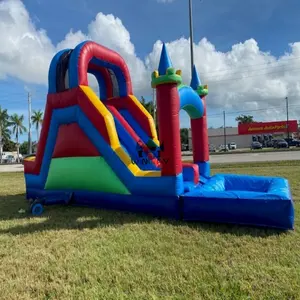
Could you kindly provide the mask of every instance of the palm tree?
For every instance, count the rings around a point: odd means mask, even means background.
[[[11,140],[10,139],[11,132],[8,127],[9,125],[8,123],[5,127],[4,125],[4,130],[3,128],[1,133],[2,135],[2,142],[5,143],[5,141]]]
[[[141,97],[141,101],[140,101],[141,103],[152,116],[153,114],[153,110],[154,110],[153,106],[153,102],[152,101],[148,101],[147,103],[146,99],[142,96]]]
[[[140,103],[141,101],[141,103],[145,108],[151,115],[154,119],[156,124],[155,124],[158,132],[158,122],[157,113],[157,109],[155,109],[155,107],[153,103],[153,101],[148,101],[147,103],[146,99],[142,96],[141,97]],[[156,116],[153,115],[156,114]]]
[[[19,163],[19,150],[20,146],[19,141],[19,136],[25,132],[26,132],[26,128],[23,124],[24,120],[24,115],[20,115],[14,114],[11,117],[10,115],[9,122],[10,126],[12,126],[12,130],[13,134],[15,134],[17,146],[17,160]]]
[[[248,123],[252,123],[255,122],[254,119],[255,118],[251,115],[241,115],[237,117],[236,118],[235,120],[239,123],[242,124]]]
[[[42,125],[43,119],[43,112],[40,110],[36,111],[33,111],[33,116],[32,114],[31,120],[33,124],[34,125],[35,125],[37,133],[37,144],[39,140],[40,130],[40,126]]]
[[[10,132],[8,129],[9,124],[8,119],[9,121],[9,116],[7,112],[7,109],[2,109],[0,105],[0,163],[2,163],[2,159],[3,145],[5,139],[9,138],[10,134]]]

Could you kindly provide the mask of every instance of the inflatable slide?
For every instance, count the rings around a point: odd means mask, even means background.
[[[28,157],[24,161],[26,193],[33,214],[37,215],[42,213],[45,205],[62,203],[147,213],[154,215],[185,220],[232,223],[292,229],[294,225],[294,208],[288,181],[283,178],[240,175],[210,175],[206,109],[207,86],[202,86],[195,67],[190,86],[182,84],[181,71],[175,71],[164,44],[158,70],[153,72],[151,86],[156,89],[157,101],[159,140],[154,122],[152,117],[133,94],[131,79],[126,63],[118,53],[91,41],[86,41],[74,48],[60,51],[52,59],[49,70],[49,87],[43,124],[36,154]],[[193,163],[182,163],[181,152],[179,112],[182,108],[190,116],[193,142]],[[99,86],[99,96],[93,91],[88,82],[88,73],[95,75]]]

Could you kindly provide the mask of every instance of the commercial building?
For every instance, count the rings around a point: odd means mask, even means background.
[[[267,136],[272,135],[273,138],[285,138],[289,132],[289,136],[295,138],[299,137],[299,131],[298,127],[297,120],[290,120],[288,124],[289,131],[287,129],[287,121],[262,122],[258,122],[245,124],[239,124],[238,127],[232,127],[220,128],[208,128],[209,144],[213,145],[218,148],[221,145],[228,144],[232,142],[235,142],[238,148],[249,148],[253,140],[253,136]],[[192,141],[191,132],[189,129],[189,150],[192,150]]]
[[[214,145],[215,147],[219,147],[220,145],[224,145],[226,139],[226,144],[233,142],[235,142],[236,143],[238,148],[249,148],[251,144],[252,140],[252,135],[239,135],[238,132],[238,127],[230,127],[226,129],[224,133],[224,128],[209,128],[208,130],[209,142],[210,145]],[[192,141],[191,132],[189,129],[189,149],[192,150]]]

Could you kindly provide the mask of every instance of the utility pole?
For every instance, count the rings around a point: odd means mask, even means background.
[[[3,143],[2,140],[3,142],[2,133],[2,129],[0,125],[0,165],[2,163],[2,159],[3,147]]]
[[[227,150],[226,145],[227,143],[226,138],[226,115],[224,110],[223,112],[223,125],[224,133],[223,131],[224,137],[224,148],[225,146],[224,150],[226,153],[226,148]]]
[[[192,77],[194,63],[194,59],[193,44],[193,25],[192,8],[192,0],[189,0],[189,21],[190,39],[190,47],[191,65],[191,79]]]
[[[289,106],[288,97],[285,97],[286,103],[286,113],[287,125],[286,123],[287,131],[287,137],[289,140],[290,135],[289,130]]]
[[[28,154],[31,154],[32,152],[32,146],[31,129],[31,94],[32,93],[28,92]]]
[[[153,105],[153,116],[155,127],[156,125],[156,98],[155,89],[153,89],[153,97],[152,101]]]

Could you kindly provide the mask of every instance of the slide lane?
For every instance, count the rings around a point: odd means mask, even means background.
[[[149,148],[144,142],[142,138],[138,135],[119,111],[115,107],[111,105],[106,105],[107,108],[111,113],[113,115],[119,139],[126,152],[130,155],[131,159],[143,170],[160,170],[160,164],[159,160],[155,157]]]
[[[141,117],[144,113],[142,110],[138,110],[136,102],[131,97],[128,97],[125,102],[124,99],[114,99],[113,103],[119,114],[124,118],[126,122],[129,126],[136,134],[142,141],[148,149],[147,151],[151,152],[158,159],[158,152],[160,148],[158,144],[153,141],[142,125],[140,120],[147,118],[147,116]],[[203,104],[198,95],[191,87],[187,86],[181,86],[178,90],[180,102],[180,109],[184,110],[189,114],[191,118],[201,117],[204,109]],[[133,116],[131,108],[135,106],[135,114]],[[154,146],[153,150],[149,148],[149,143]],[[118,104],[122,102],[122,105]]]
[[[127,95],[129,96],[118,98],[111,98],[105,103],[114,107],[120,115],[130,127],[130,132],[134,132],[138,139],[142,141],[142,146],[146,153],[151,152],[158,160],[159,148],[159,142],[157,138],[157,134],[153,119],[151,115],[137,99],[134,95]]]

